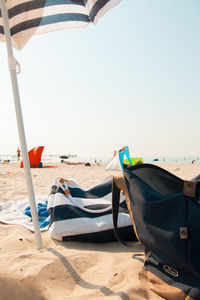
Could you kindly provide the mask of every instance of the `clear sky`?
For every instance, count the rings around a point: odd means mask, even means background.
[[[21,66],[21,73],[18,77],[19,88],[27,143],[28,149],[41,145],[45,146],[44,154],[80,154],[90,156],[111,156],[115,151],[128,144],[132,156],[189,155],[200,155],[200,11],[200,0],[122,0],[119,4],[102,17],[97,25],[90,25],[83,29],[72,29],[34,36],[21,51],[14,50],[14,54]],[[0,127],[1,131],[0,146],[0,154],[16,154],[16,150],[19,145],[19,141],[10,78],[7,63],[7,56],[5,44],[0,43],[0,76],[1,88]]]

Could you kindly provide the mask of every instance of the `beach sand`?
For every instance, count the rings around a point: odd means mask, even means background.
[[[85,299],[89,300],[102,299],[109,297],[109,299],[137,300],[144,299],[156,300],[162,298],[154,294],[150,289],[150,285],[145,278],[145,271],[143,265],[144,254],[142,245],[138,242],[134,247],[127,248],[118,242],[98,244],[93,243],[61,242],[52,239],[46,231],[42,232],[43,250],[36,250],[34,234],[24,227],[17,225],[8,225],[0,223],[0,276],[16,279],[32,288],[38,292],[48,300],[70,299],[73,300]],[[58,163],[52,168],[31,169],[34,187],[35,196],[48,195],[50,191],[53,180],[59,177],[75,179],[83,188],[89,188],[98,183],[109,175],[119,175],[121,171],[105,171],[105,165],[94,165],[90,167],[82,166],[68,166],[65,164]],[[24,170],[20,168],[20,162],[14,163],[10,163],[0,164],[0,202],[4,202],[10,200],[22,200],[27,197],[26,180],[25,182]],[[189,180],[200,173],[200,164],[156,164],[162,167],[183,179]]]

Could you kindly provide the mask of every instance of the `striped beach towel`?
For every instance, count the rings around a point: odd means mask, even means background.
[[[51,192],[48,198],[48,211],[50,215],[51,222],[49,228],[49,232],[53,239],[68,241],[77,241],[104,242],[115,241],[116,239],[113,228],[112,211],[112,178],[108,177],[98,184],[87,190],[85,190],[78,185],[74,180],[65,180],[61,178],[56,179],[52,187]],[[135,240],[135,235],[133,229],[131,219],[126,204],[125,197],[121,193],[118,225],[120,233],[125,240]]]

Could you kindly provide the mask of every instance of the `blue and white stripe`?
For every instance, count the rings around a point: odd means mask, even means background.
[[[48,209],[51,219],[51,223],[49,228],[49,232],[52,237],[59,240],[69,241],[73,240],[82,241],[103,242],[116,240],[113,229],[112,212],[112,178],[109,178],[88,190],[82,189],[76,182],[67,180],[60,182],[60,178],[56,179],[52,187],[52,191],[48,198]],[[118,224],[119,229],[125,240],[129,240],[134,238],[133,228],[129,213],[127,209],[124,195],[122,193],[121,197]],[[66,190],[70,193],[67,195]]]
[[[87,26],[90,22],[96,24],[103,15],[114,6],[118,4],[121,0],[31,0],[7,0],[7,5],[11,35],[14,47],[20,50],[34,34],[40,34],[63,29],[80,28]],[[0,11],[0,41],[4,41],[4,33],[1,15]]]
[[[103,181],[89,189],[85,190],[73,180],[62,180],[60,177],[55,180],[49,195],[40,196],[36,198],[36,202],[38,211],[38,216],[41,230],[48,230],[51,237],[58,240],[69,241],[111,242],[116,240],[113,228],[112,209],[112,177],[108,177]],[[32,231],[34,231],[29,202],[25,199],[20,201],[10,201],[0,204],[0,222],[8,224],[17,224],[25,227]],[[121,237],[125,240],[135,240],[135,236],[130,216],[126,204],[125,197],[121,193],[120,200],[120,205],[118,223],[119,232]]]

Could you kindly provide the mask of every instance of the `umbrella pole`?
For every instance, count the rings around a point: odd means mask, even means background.
[[[31,173],[26,143],[25,133],[24,129],[22,113],[20,101],[18,83],[16,73],[17,75],[16,68],[16,61],[13,55],[13,50],[11,40],[10,30],[9,26],[7,8],[4,0],[0,0],[0,4],[3,22],[5,38],[6,38],[6,42],[8,57],[8,62],[10,74],[12,85],[13,94],[15,106],[16,116],[19,136],[22,153],[24,168],[27,187],[33,223],[35,234],[36,245],[38,250],[42,249],[42,242],[40,229],[37,211],[34,192]]]

